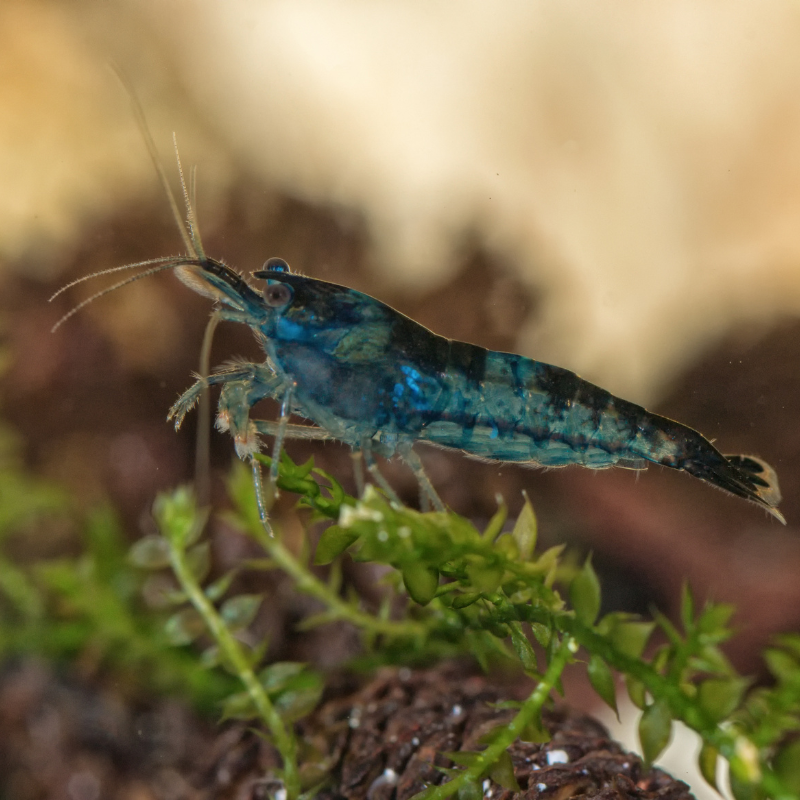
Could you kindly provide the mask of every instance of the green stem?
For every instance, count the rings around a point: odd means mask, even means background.
[[[255,706],[271,733],[275,744],[283,759],[283,778],[289,800],[293,800],[299,796],[301,790],[296,758],[296,742],[292,732],[288,730],[253,671],[245,653],[195,579],[189,567],[183,550],[170,543],[170,561],[175,574],[193,605],[202,616],[208,628],[223,654],[243,683]]]
[[[359,611],[344,601],[323,582],[318,579],[302,564],[298,561],[276,536],[269,522],[266,506],[263,501],[263,485],[259,463],[260,458],[254,458],[251,463],[252,473],[260,524],[251,526],[250,530],[253,537],[265,550],[277,566],[292,578],[299,590],[316,598],[339,618],[350,622],[360,628],[376,635],[384,635],[401,638],[424,638],[428,628],[423,624],[412,621],[398,622],[378,619],[367,613]]]
[[[671,682],[651,667],[648,663],[620,652],[609,639],[599,634],[581,623],[571,614],[553,613],[531,606],[527,606],[527,621],[554,625],[556,629],[573,638],[590,653],[598,655],[620,673],[631,676],[640,681],[654,697],[667,702],[673,718],[681,720],[717,749],[733,768],[746,772],[752,770],[744,763],[741,751],[741,739],[747,737],[735,728],[723,728],[716,724],[693,699],[684,694],[678,685]],[[760,759],[760,775],[757,782],[771,798],[787,798],[793,796],[776,774]]]
[[[359,628],[376,635],[384,635],[396,638],[421,639],[427,636],[428,628],[425,624],[411,620],[400,621],[382,620],[355,608],[340,597],[296,559],[277,537],[272,537],[266,529],[253,526],[250,531],[254,538],[264,549],[276,565],[293,579],[299,590],[317,599],[339,618],[348,621]]]
[[[517,714],[508,725],[504,726],[492,742],[467,769],[457,775],[454,779],[431,790],[426,796],[426,800],[443,800],[458,791],[464,783],[477,781],[488,772],[498,759],[540,713],[551,692],[560,678],[573,650],[578,648],[570,637],[564,637],[552,658],[545,673],[530,696],[525,700]]]

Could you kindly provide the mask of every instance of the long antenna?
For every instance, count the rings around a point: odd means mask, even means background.
[[[173,131],[173,143],[187,215],[188,233],[194,247],[196,257],[204,260],[205,256],[200,237],[193,206],[194,192],[196,177],[196,168],[193,166],[190,172],[190,178],[192,190],[192,200],[188,191],[180,158],[176,135]]]
[[[176,200],[160,160],[141,105],[132,87],[120,70],[115,67],[115,71],[126,90],[151,159],[169,201],[172,213],[188,252],[193,258],[204,262],[206,258],[194,209],[196,185],[196,167],[192,167],[188,189],[185,178],[176,137],[173,131],[173,142],[187,218],[183,220]],[[209,320],[202,344],[199,375],[205,386],[200,398],[200,404],[196,443],[196,458],[195,481],[198,500],[201,506],[209,505],[210,501],[210,442],[211,410],[207,377],[210,371],[210,353],[214,332],[219,321],[219,315],[215,312]]]
[[[60,326],[86,306],[103,296],[134,282],[140,279],[180,265],[186,261],[186,257],[172,257],[168,260],[164,260],[160,265],[144,271],[118,282],[111,286],[97,292],[79,303],[57,321],[51,329],[51,333],[55,332]],[[123,269],[129,268],[137,265],[126,265]],[[85,276],[89,279],[95,275]],[[74,283],[82,281],[79,280]]]
[[[195,258],[204,258],[194,222],[194,213],[191,207],[183,179],[183,175],[179,158],[178,165],[187,205],[187,212],[190,222],[189,230],[184,222],[178,205],[162,165],[158,156],[158,152],[151,134],[141,105],[132,86],[118,66],[112,63],[112,68],[125,89],[132,107],[137,123],[146,145],[152,162],[156,170],[171,207],[172,213],[180,232],[188,253]]]
[[[59,289],[50,297],[48,302],[51,302],[64,292],[81,283],[109,274],[154,264],[165,264],[169,263],[171,267],[176,260],[182,260],[181,256],[167,256],[142,261],[115,267],[103,269],[78,278],[63,286]],[[147,274],[151,274],[148,270]]]

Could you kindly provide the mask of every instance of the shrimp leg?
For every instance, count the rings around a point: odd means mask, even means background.
[[[415,452],[410,445],[398,448],[398,453],[402,459],[413,472],[416,478],[420,488],[420,499],[423,510],[431,504],[438,512],[444,512],[446,509],[428,476],[424,470],[422,463],[416,452]]]
[[[384,492],[391,502],[402,505],[401,501],[391,486],[385,478],[380,472],[374,459],[372,439],[365,437],[361,441],[360,451],[363,455],[367,470],[374,481]]]
[[[174,420],[176,429],[180,427],[186,415],[195,406],[205,387],[223,384],[223,392],[228,384],[237,383],[242,385],[237,389],[231,389],[225,404],[220,401],[220,413],[229,413],[238,408],[239,401],[248,398],[247,410],[260,399],[279,396],[286,384],[285,380],[280,378],[268,366],[255,364],[243,364],[211,375],[204,379],[200,378],[187,390],[182,394],[169,410],[167,420]]]
[[[261,365],[249,364],[237,369],[232,369],[211,375],[204,381],[200,379],[182,394],[170,410],[168,419],[174,419],[176,428],[180,427],[186,415],[198,401],[206,385],[223,385],[218,407],[217,429],[231,433],[237,446],[237,454],[246,459],[256,443],[254,437],[260,434],[274,436],[280,432],[280,422],[248,419],[250,408],[264,398],[279,398],[286,384],[268,368]],[[285,424],[283,436],[288,439],[325,440],[333,438],[324,430],[315,426]]]

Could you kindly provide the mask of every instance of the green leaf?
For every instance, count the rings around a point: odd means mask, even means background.
[[[269,647],[269,637],[265,636],[251,644],[244,642],[240,643],[248,664],[251,668],[255,668],[263,662],[266,653]]]
[[[248,692],[244,691],[229,696],[223,701],[222,706],[221,718],[223,721],[228,719],[245,720],[249,720],[257,717],[258,713]]]
[[[506,639],[510,634],[510,627],[505,623],[490,619],[485,623],[487,630],[491,632],[493,636],[497,637],[499,639]]]
[[[569,589],[570,600],[579,621],[588,626],[593,624],[599,614],[601,598],[599,582],[591,563],[591,555],[586,560],[582,569],[571,582]]]
[[[243,594],[231,598],[225,601],[220,610],[220,615],[231,632],[238,632],[249,626],[255,616],[262,601],[262,594]]]
[[[475,780],[465,780],[459,787],[457,793],[457,800],[482,800],[483,796],[483,791],[479,782]]]
[[[550,587],[555,579],[560,558],[566,546],[565,544],[561,544],[552,546],[545,551],[533,562],[537,571],[546,575],[545,580],[545,584]]]
[[[726,626],[735,609],[731,604],[709,604],[704,610],[697,621],[697,628],[700,633],[711,635],[713,634],[718,635],[723,634],[726,638],[729,632]]]
[[[543,726],[539,720],[533,720],[522,730],[519,737],[522,741],[541,744],[548,743],[551,739],[550,732]]]
[[[280,694],[274,701],[275,708],[286,722],[294,722],[309,714],[318,705],[324,687],[320,678],[314,673],[306,673],[309,677],[313,678],[313,683],[288,690]]]
[[[519,560],[519,553],[517,545],[510,533],[504,533],[495,540],[494,547],[495,553],[510,561],[515,562]]]
[[[155,570],[167,567],[170,563],[170,549],[168,541],[162,535],[148,535],[136,541],[130,549],[128,558],[131,564],[142,569]]]
[[[497,760],[492,766],[489,772],[491,779],[506,789],[513,792],[520,792],[520,787],[515,776],[513,761],[508,751],[504,750],[499,756]]]
[[[193,546],[187,551],[186,556],[187,565],[192,575],[198,583],[202,583],[208,575],[210,571],[211,562],[210,551],[210,542],[204,541]]]
[[[441,753],[443,756],[459,766],[470,767],[477,762],[481,755],[481,753],[476,751],[449,751]]]
[[[453,609],[461,609],[466,608],[475,603],[482,596],[481,593],[475,592],[464,593],[454,596],[451,604]]]
[[[616,700],[616,686],[610,669],[604,660],[594,653],[590,658],[587,668],[587,672],[592,686],[604,702],[619,716]]]
[[[617,624],[611,634],[611,639],[615,647],[626,655],[639,659],[655,626],[655,622],[630,621]]]
[[[351,529],[345,529],[335,524],[325,529],[322,534],[316,549],[314,561],[314,565],[324,565],[330,563],[347,549],[352,544],[359,538],[359,534],[355,531]]]
[[[327,482],[328,486],[322,486],[331,497],[327,497],[322,491],[310,505],[324,517],[328,517],[332,519],[337,519],[339,515],[341,507],[348,499],[343,487],[329,474],[321,469],[315,468],[312,473],[320,476],[323,480]]]
[[[501,501],[497,510],[490,521],[482,535],[483,540],[489,542],[494,542],[502,530],[504,524],[507,516],[507,508],[504,502]]]
[[[716,776],[718,759],[719,754],[716,748],[706,742],[702,746],[701,750],[698,757],[698,768],[705,781],[713,788],[717,790]]]
[[[661,701],[655,701],[644,710],[639,722],[639,737],[645,762],[649,766],[656,760],[666,747],[670,740],[672,723],[672,717],[666,704]]]
[[[644,710],[646,703],[646,689],[643,683],[629,675],[628,674],[625,678],[626,687],[630,698],[634,705],[640,709]]]
[[[538,666],[535,652],[530,642],[518,622],[510,624],[510,632],[512,641],[512,645],[523,666],[524,670],[529,673],[538,673]]]
[[[439,575],[438,570],[419,563],[404,565],[402,572],[403,581],[410,597],[420,605],[426,605],[435,597],[439,582]]]
[[[311,712],[318,704],[324,685],[322,678],[319,674],[309,669],[306,664],[297,662],[277,662],[262,669],[258,676],[259,681],[269,696],[279,714],[287,722],[295,721]]]
[[[511,534],[517,545],[519,552],[519,556],[522,561],[529,561],[533,555],[536,545],[538,528],[537,524],[537,520],[530,502],[526,494],[525,501],[521,511],[516,521]]]
[[[223,575],[215,581],[205,588],[204,592],[206,596],[212,603],[218,601],[228,590],[233,580],[237,573],[237,570],[231,570]]]
[[[674,654],[674,649],[667,644],[664,644],[658,647],[652,657],[650,665],[654,671],[661,673],[664,672]]]
[[[552,635],[551,629],[547,626],[541,623],[534,622],[530,624],[532,632],[537,641],[541,646],[546,648],[549,647]]]
[[[771,673],[778,679],[786,682],[798,673],[799,666],[796,660],[787,652],[774,648],[769,648],[764,652],[763,656]]]
[[[671,622],[669,618],[658,610],[654,610],[653,615],[658,624],[665,633],[670,644],[676,647],[681,647],[683,640],[683,638],[675,625]]]
[[[775,637],[775,643],[793,654],[794,658],[800,662],[800,634],[780,634]]]
[[[796,739],[782,746],[773,760],[773,768],[788,789],[796,795],[800,795],[800,739]]]
[[[266,691],[270,694],[283,690],[296,676],[307,670],[307,664],[300,662],[276,662],[262,669],[258,676],[259,681]]]
[[[207,519],[207,513],[198,511],[192,490],[185,485],[168,494],[159,494],[153,505],[153,514],[161,532],[177,549],[183,550],[196,542],[200,535]]]
[[[489,566],[484,563],[470,564],[465,568],[471,584],[475,591],[487,594],[492,594],[496,592],[502,580],[504,571],[503,566]]]
[[[201,653],[199,661],[202,666],[208,670],[221,664],[221,658],[220,651],[217,645],[213,645],[206,649]]]
[[[748,678],[738,678],[708,679],[699,684],[697,699],[704,711],[716,722],[726,719],[740,704],[742,697],[750,682]]]
[[[170,643],[176,646],[182,646],[190,643],[200,636],[205,630],[205,624],[201,615],[193,608],[186,608],[170,617],[165,624],[165,632]]]
[[[715,676],[736,676],[736,672],[728,660],[717,646],[713,645],[708,645],[703,647],[698,655],[690,657],[689,664],[694,671],[708,673]]]
[[[442,774],[447,776],[453,779],[457,778],[462,771],[457,768],[449,768],[435,765],[434,769]]]

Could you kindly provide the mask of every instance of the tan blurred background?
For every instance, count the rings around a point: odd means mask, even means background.
[[[478,519],[491,515],[497,490],[518,508],[520,488],[532,492],[546,538],[595,549],[612,605],[641,610],[651,601],[670,610],[686,577],[700,595],[737,602],[742,633],[732,654],[742,669],[758,670],[757,649],[772,631],[797,629],[800,618],[798,502],[800,298],[800,7],[789,0],[556,2],[229,0],[41,2],[5,0],[0,6],[0,312],[12,360],[3,391],[5,416],[25,435],[31,466],[70,484],[85,501],[110,494],[136,527],[158,490],[192,475],[193,422],[177,437],[162,419],[196,365],[209,305],[166,275],[142,282],[101,300],[51,336],[50,325],[91,290],[77,290],[48,307],[45,299],[58,285],[93,270],[177,252],[181,244],[123,90],[108,64],[115,62],[136,89],[171,176],[171,131],[176,131],[184,164],[198,164],[198,212],[208,252],[247,272],[277,254],[305,273],[371,292],[445,335],[559,364],[625,397],[699,428],[725,452],[753,452],[775,464],[781,478],[789,529],[784,530],[760,511],[681,476],[654,469],[637,479],[632,473],[570,470],[545,473],[477,464],[440,452],[423,452],[434,480],[453,509]],[[259,357],[249,333],[226,326],[213,348],[216,363],[236,354]],[[317,457],[349,480],[346,454],[329,445]],[[412,500],[414,482],[402,469],[388,464],[388,477]],[[231,444],[217,436],[213,463],[222,471],[231,460]]]

